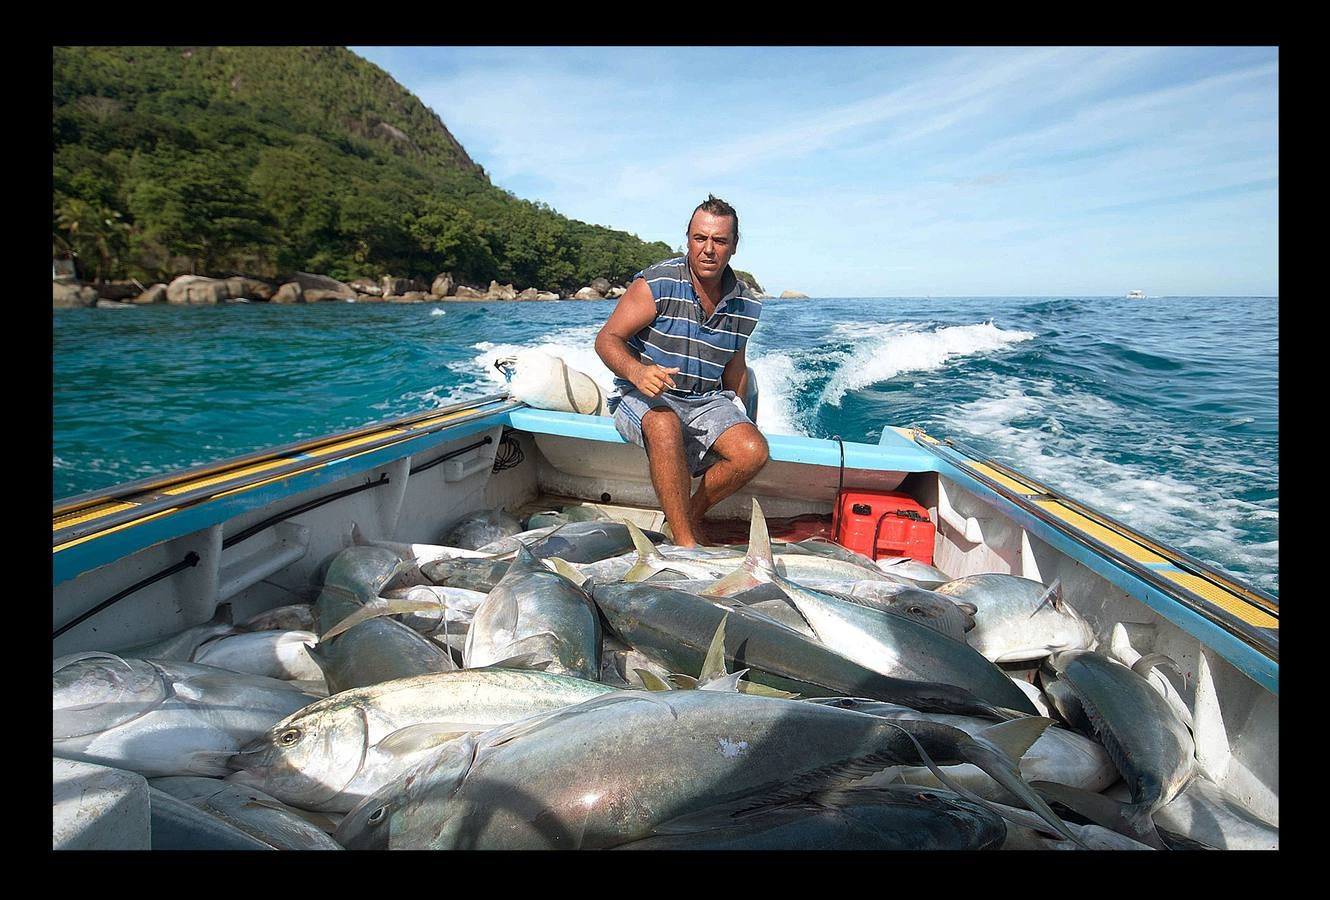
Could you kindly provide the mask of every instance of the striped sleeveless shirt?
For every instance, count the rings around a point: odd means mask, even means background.
[[[682,397],[693,397],[722,391],[721,377],[725,366],[738,351],[744,348],[758,321],[762,304],[727,265],[722,277],[722,296],[711,317],[704,321],[702,308],[696,296],[686,257],[680,256],[650,266],[635,275],[647,281],[655,303],[657,318],[628,340],[627,345],[644,360],[663,367],[678,367],[680,372],[672,376],[676,386],[667,393]],[[626,379],[616,378],[614,382],[620,396],[636,388]]]

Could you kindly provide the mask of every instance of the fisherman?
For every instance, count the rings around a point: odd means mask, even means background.
[[[596,352],[617,378],[608,406],[621,436],[646,449],[653,486],[677,546],[706,544],[702,523],[706,511],[750,481],[768,460],[768,442],[734,400],[746,397],[750,377],[744,349],[760,315],[761,304],[729,265],[739,242],[738,214],[728,203],[711,195],[694,210],[687,228],[687,255],[659,262],[639,272],[596,337]],[[690,498],[690,476],[702,479]]]

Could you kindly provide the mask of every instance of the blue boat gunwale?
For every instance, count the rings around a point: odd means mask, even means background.
[[[610,419],[524,407],[503,407],[396,440],[378,449],[352,451],[354,455],[329,460],[316,467],[222,497],[212,497],[159,517],[101,534],[71,546],[56,549],[53,555],[53,584],[58,584],[129,554],[223,522],[286,497],[378,468],[396,459],[425,452],[441,444],[502,425],[530,434],[545,434],[611,443],[625,443]],[[936,473],[951,479],[1049,545],[1083,565],[1214,650],[1263,687],[1278,696],[1278,664],[1220,624],[1195,611],[1070,534],[1027,511],[988,484],[946,458],[887,427],[876,445],[792,435],[766,435],[772,460],[839,468],[843,448],[845,468],[914,473]],[[442,414],[438,411],[380,423],[341,435],[360,434]],[[201,468],[223,468],[236,462],[236,458]],[[270,457],[275,451],[263,451],[246,458]],[[98,496],[96,492],[73,499],[88,501]],[[126,484],[102,493],[123,492]]]

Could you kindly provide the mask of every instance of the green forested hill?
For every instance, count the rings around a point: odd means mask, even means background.
[[[563,217],[540,202],[528,202],[494,186],[434,113],[380,69],[342,47],[74,47],[53,49],[53,241],[56,251],[75,249],[83,277],[163,279],[185,271],[214,276],[241,272],[270,277],[298,270],[325,273],[343,280],[389,274],[425,279],[450,270],[460,282],[485,285],[491,280],[558,291],[575,289],[600,276],[621,283],[643,266],[673,253],[669,245]]]

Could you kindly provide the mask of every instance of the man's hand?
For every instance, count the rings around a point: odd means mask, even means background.
[[[647,397],[655,397],[668,388],[675,388],[675,383],[670,376],[679,373],[680,369],[676,367],[662,367],[653,364],[642,366],[641,371],[637,376],[631,379],[637,388]]]

